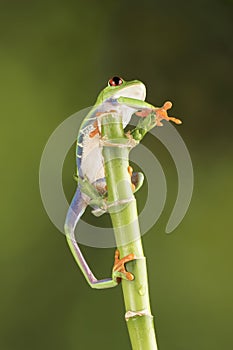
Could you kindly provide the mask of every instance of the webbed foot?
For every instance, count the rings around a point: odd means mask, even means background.
[[[113,269],[113,279],[116,280],[121,279],[125,279],[131,281],[134,279],[134,275],[126,270],[125,265],[128,262],[136,259],[136,257],[134,254],[130,254],[126,256],[123,258],[119,259],[120,254],[118,248],[115,253],[115,259]]]
[[[155,110],[157,122],[157,126],[162,126],[161,120],[165,120],[174,122],[176,124],[182,124],[182,122],[181,120],[174,117],[169,117],[167,113],[167,110],[171,109],[172,105],[173,104],[169,101],[166,101],[163,106]]]

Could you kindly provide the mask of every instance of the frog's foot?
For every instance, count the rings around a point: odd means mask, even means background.
[[[134,254],[130,254],[121,259],[119,259],[119,255],[120,255],[118,248],[115,253],[115,259],[113,269],[113,278],[117,280],[120,278],[121,279],[125,279],[131,281],[134,279],[134,275],[127,271],[126,271],[125,267],[125,263],[136,259],[136,257]]]
[[[168,110],[172,107],[172,103],[169,101],[168,101],[164,103],[164,104],[161,108],[155,109],[156,117],[156,121],[157,121],[156,125],[158,126],[162,126],[161,120],[173,121],[176,124],[181,124],[182,122],[182,121],[174,117],[169,117],[167,113],[167,109]]]
[[[98,134],[100,134],[100,131],[98,126],[98,122],[96,120],[93,124],[94,128],[94,130],[89,133],[89,137],[92,138],[93,138]]]
[[[130,178],[132,178],[133,172],[133,168],[130,166],[128,166],[128,172],[130,176]],[[135,192],[135,184],[131,182],[131,187],[133,192]]]

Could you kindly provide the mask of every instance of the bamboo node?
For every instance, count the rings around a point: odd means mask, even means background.
[[[148,316],[152,318],[154,317],[152,316],[150,311],[148,309],[144,309],[142,310],[136,311],[132,311],[130,310],[125,313],[125,318],[127,322],[130,318],[132,318],[138,316]]]

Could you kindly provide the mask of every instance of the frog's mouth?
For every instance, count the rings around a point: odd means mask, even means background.
[[[146,88],[144,84],[140,82],[141,83],[135,83],[131,85],[129,85],[124,88],[121,87],[121,89],[113,95],[113,98],[125,97],[130,98],[136,99],[144,101],[146,97]]]

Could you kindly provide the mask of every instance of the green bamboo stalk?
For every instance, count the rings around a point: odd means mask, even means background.
[[[150,306],[148,286],[146,260],[144,256],[139,227],[136,201],[132,191],[130,175],[128,171],[129,161],[129,147],[117,147],[116,144],[125,144],[129,141],[124,134],[121,116],[115,113],[103,115],[101,119],[101,133],[105,142],[103,148],[103,154],[105,166],[105,172],[108,191],[108,203],[118,203],[123,200],[134,199],[126,204],[116,205],[111,207],[110,213],[115,235],[116,243],[120,253],[120,258],[124,257],[132,253],[136,255],[137,259],[127,263],[127,271],[131,272],[134,276],[134,281],[122,280],[122,284],[126,313],[126,320],[132,347],[133,350],[157,350],[154,326]],[[113,145],[109,146],[112,141]]]

